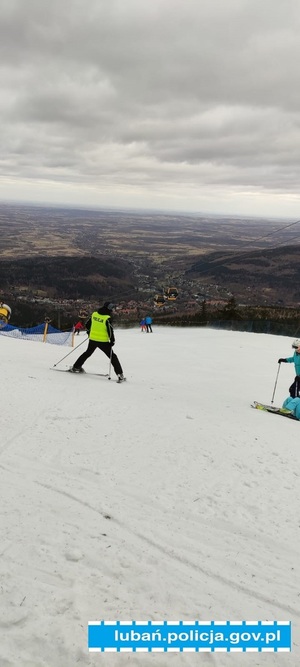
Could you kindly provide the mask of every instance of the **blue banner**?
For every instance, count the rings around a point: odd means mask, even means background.
[[[196,621],[192,622],[182,621],[163,621],[159,622],[149,621],[101,621],[99,622],[90,622],[88,628],[88,647],[90,651],[107,651],[122,652],[126,651],[143,652],[180,652],[184,651],[197,652],[286,652],[291,651],[291,623],[287,621],[233,621]]]

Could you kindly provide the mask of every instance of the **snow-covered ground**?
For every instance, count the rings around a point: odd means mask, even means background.
[[[167,666],[299,666],[300,568],[300,423],[249,408],[253,399],[271,403],[279,357],[291,355],[291,338],[207,329],[179,329],[154,326],[154,334],[141,333],[139,329],[116,330],[116,349],[128,381],[120,385],[101,377],[54,372],[50,368],[71,349],[0,336],[2,400],[1,405],[0,483],[1,487],[0,522],[0,667],[52,667],[144,665]],[[286,654],[94,654],[87,651],[87,622],[101,620],[291,620],[293,625],[293,651]],[[274,404],[282,404],[295,373],[292,364],[281,365]],[[109,363],[101,352],[96,351],[84,368],[106,373]],[[73,362],[86,343],[58,367]],[[76,344],[82,343],[85,335],[76,337]]]

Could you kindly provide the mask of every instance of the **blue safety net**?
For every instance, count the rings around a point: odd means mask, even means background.
[[[26,328],[16,327],[8,324],[0,328],[0,334],[6,336],[18,339],[35,341],[40,342],[45,342],[57,345],[72,345],[73,329],[68,331],[61,331],[49,325],[45,337],[45,322],[34,327]]]

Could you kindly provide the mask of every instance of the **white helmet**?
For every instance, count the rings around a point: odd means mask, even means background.
[[[300,347],[300,339],[295,339],[292,344],[292,348],[295,348],[296,349]]]

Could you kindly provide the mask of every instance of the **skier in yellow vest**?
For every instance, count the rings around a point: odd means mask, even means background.
[[[89,335],[89,341],[87,349],[77,360],[71,369],[72,372],[85,372],[82,367],[84,363],[94,352],[98,348],[104,352],[110,359],[115,372],[118,377],[118,381],[121,382],[125,380],[120,362],[117,356],[112,350],[115,340],[113,328],[111,321],[111,314],[115,305],[109,302],[105,302],[103,306],[96,311],[94,311],[85,326]]]

